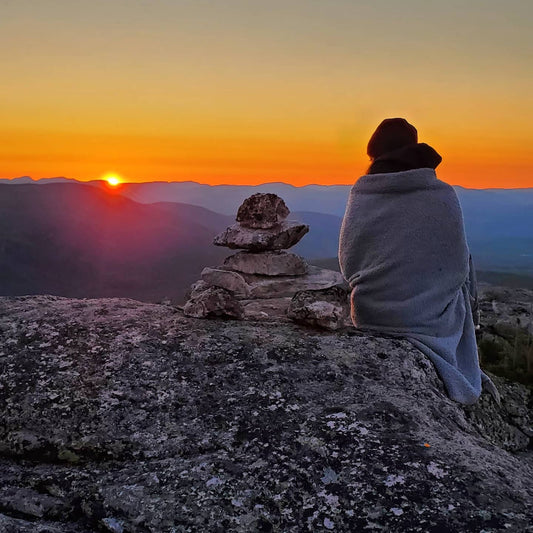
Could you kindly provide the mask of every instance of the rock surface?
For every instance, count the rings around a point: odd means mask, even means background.
[[[250,296],[250,287],[239,273],[215,268],[205,267],[202,272],[201,275],[202,280],[209,286],[220,287],[232,292],[236,298],[246,298]]]
[[[350,315],[350,304],[349,300],[350,292],[347,287],[335,286],[330,288],[319,290],[310,290],[298,292],[292,299],[287,312],[288,317],[298,323],[333,331],[352,326]]]
[[[202,272],[202,278],[191,287],[188,301],[184,309],[186,315],[200,318],[212,315],[205,310],[212,306],[213,300],[217,301],[217,315],[223,315],[223,309],[218,307],[218,302],[223,302],[222,298],[214,299],[210,293],[205,291],[206,287],[215,287],[225,289],[236,299],[248,300],[236,315],[232,299],[227,299],[230,306],[227,315],[235,317],[241,316],[247,319],[271,320],[280,317],[285,318],[288,305],[285,299],[293,296],[297,290],[326,288],[343,283],[342,278],[338,273],[316,268],[311,269],[301,256],[283,251],[298,242],[309,230],[308,225],[284,221],[289,211],[283,200],[274,194],[256,194],[246,199],[240,207],[237,216],[237,222],[215,238],[214,244],[231,248],[239,248],[247,250],[232,255],[225,260],[223,265],[216,268],[207,267]],[[269,300],[263,302],[255,300]]]
[[[467,411],[447,398],[430,362],[406,341],[362,335],[354,330],[336,334],[315,332],[288,322],[264,323],[190,319],[174,308],[119,299],[74,300],[51,297],[0,298],[0,396],[2,419],[0,426],[0,530],[8,532],[233,532],[274,531],[294,533],[328,531],[444,532],[449,531],[530,531],[533,518],[533,464],[530,439],[512,437],[531,422],[531,393],[523,387],[495,378],[504,400],[500,409],[487,397]]]
[[[209,286],[206,282],[200,279],[193,283],[190,288],[186,295],[187,300],[193,298],[195,298],[207,289]]]
[[[223,265],[225,267],[242,273],[275,276],[285,275],[292,276],[303,275],[308,272],[308,266],[303,258],[293,253],[281,251],[277,252],[266,251],[261,253],[245,252],[239,252],[226,258]]]
[[[502,375],[523,383],[533,385],[533,290],[495,287],[482,287],[480,291],[481,296],[480,300],[481,326],[478,332],[478,342],[482,362],[495,373]]]
[[[290,212],[282,198],[273,193],[257,193],[245,199],[238,210],[236,220],[243,226],[250,228],[259,228],[264,229],[274,227],[286,219]]]
[[[296,292],[303,290],[311,290],[326,289],[335,286],[345,287],[346,283],[341,274],[335,271],[323,269],[313,266],[308,266],[308,275],[302,276],[263,276],[244,274],[242,275],[250,288],[250,298],[274,298],[294,296]]]
[[[480,289],[480,309],[483,326],[489,329],[494,327],[496,331],[505,329],[506,327],[522,329],[533,335],[533,290],[523,289],[515,289],[500,287],[488,287],[486,286]]]
[[[291,297],[282,297],[280,298],[268,298],[249,300],[241,300],[240,302],[244,309],[244,318],[248,320],[274,320],[287,319],[287,311],[291,301]]]
[[[309,226],[295,221],[284,221],[276,227],[262,230],[246,228],[242,226],[238,223],[231,226],[215,237],[214,244],[218,246],[223,246],[233,249],[244,249],[256,252],[268,250],[280,250],[287,249],[298,243],[309,230]]]
[[[227,317],[228,318],[242,319],[244,316],[244,310],[242,306],[232,293],[223,288],[208,286],[204,291],[196,291],[194,295],[188,300],[183,309],[184,314],[189,317],[198,318]]]

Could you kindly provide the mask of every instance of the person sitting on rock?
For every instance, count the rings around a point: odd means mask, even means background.
[[[474,271],[466,239],[461,208],[454,189],[437,178],[435,169],[443,159],[430,145],[418,142],[417,130],[402,117],[383,120],[371,137],[366,150],[372,161],[366,175],[359,178],[350,192],[340,234],[339,261],[343,275],[351,287],[351,313],[354,326],[406,338],[430,358],[442,380],[451,399],[464,404],[472,404],[479,398],[483,384],[499,402],[496,389],[488,377],[480,370],[472,308],[477,307]]]

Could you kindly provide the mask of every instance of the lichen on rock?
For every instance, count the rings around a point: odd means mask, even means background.
[[[334,333],[314,331],[288,322],[201,320],[185,317],[179,309],[121,299],[79,300],[43,297],[0,298],[0,400],[3,408],[0,429],[0,530],[69,532],[118,531],[130,532],[279,531],[293,532],[336,531],[528,531],[533,517],[531,437],[507,447],[505,433],[520,429],[532,402],[529,390],[497,379],[506,409],[499,411],[500,434],[491,429],[497,405],[484,396],[474,415],[448,398],[429,360],[405,341],[368,335],[352,330]]]

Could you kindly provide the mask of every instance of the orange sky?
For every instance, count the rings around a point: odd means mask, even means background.
[[[0,58],[3,72],[0,87],[0,178],[29,175],[35,178],[59,176],[90,180],[114,171],[128,181],[193,180],[211,184],[286,181],[296,185],[350,183],[367,169],[366,143],[377,125],[384,117],[403,116],[417,127],[420,141],[433,145],[444,158],[437,175],[448,182],[469,187],[533,187],[533,68],[533,47],[529,24],[533,17],[533,3],[520,0],[449,0],[440,4],[419,0],[377,0],[365,3],[348,0],[224,0],[96,0],[87,3],[68,0],[21,0],[3,3],[0,25]]]

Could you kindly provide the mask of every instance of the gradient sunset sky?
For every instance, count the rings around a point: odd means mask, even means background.
[[[420,141],[429,143],[444,157],[437,176],[450,183],[471,187],[533,187],[533,2],[524,0],[212,0],[0,0],[0,62],[2,69],[0,88],[0,178],[29,175],[35,178],[59,176],[88,180],[116,171],[125,181],[192,180],[208,183],[254,184],[282,180],[296,185],[353,183],[367,169],[366,143],[381,119],[402,115],[417,127]]]

